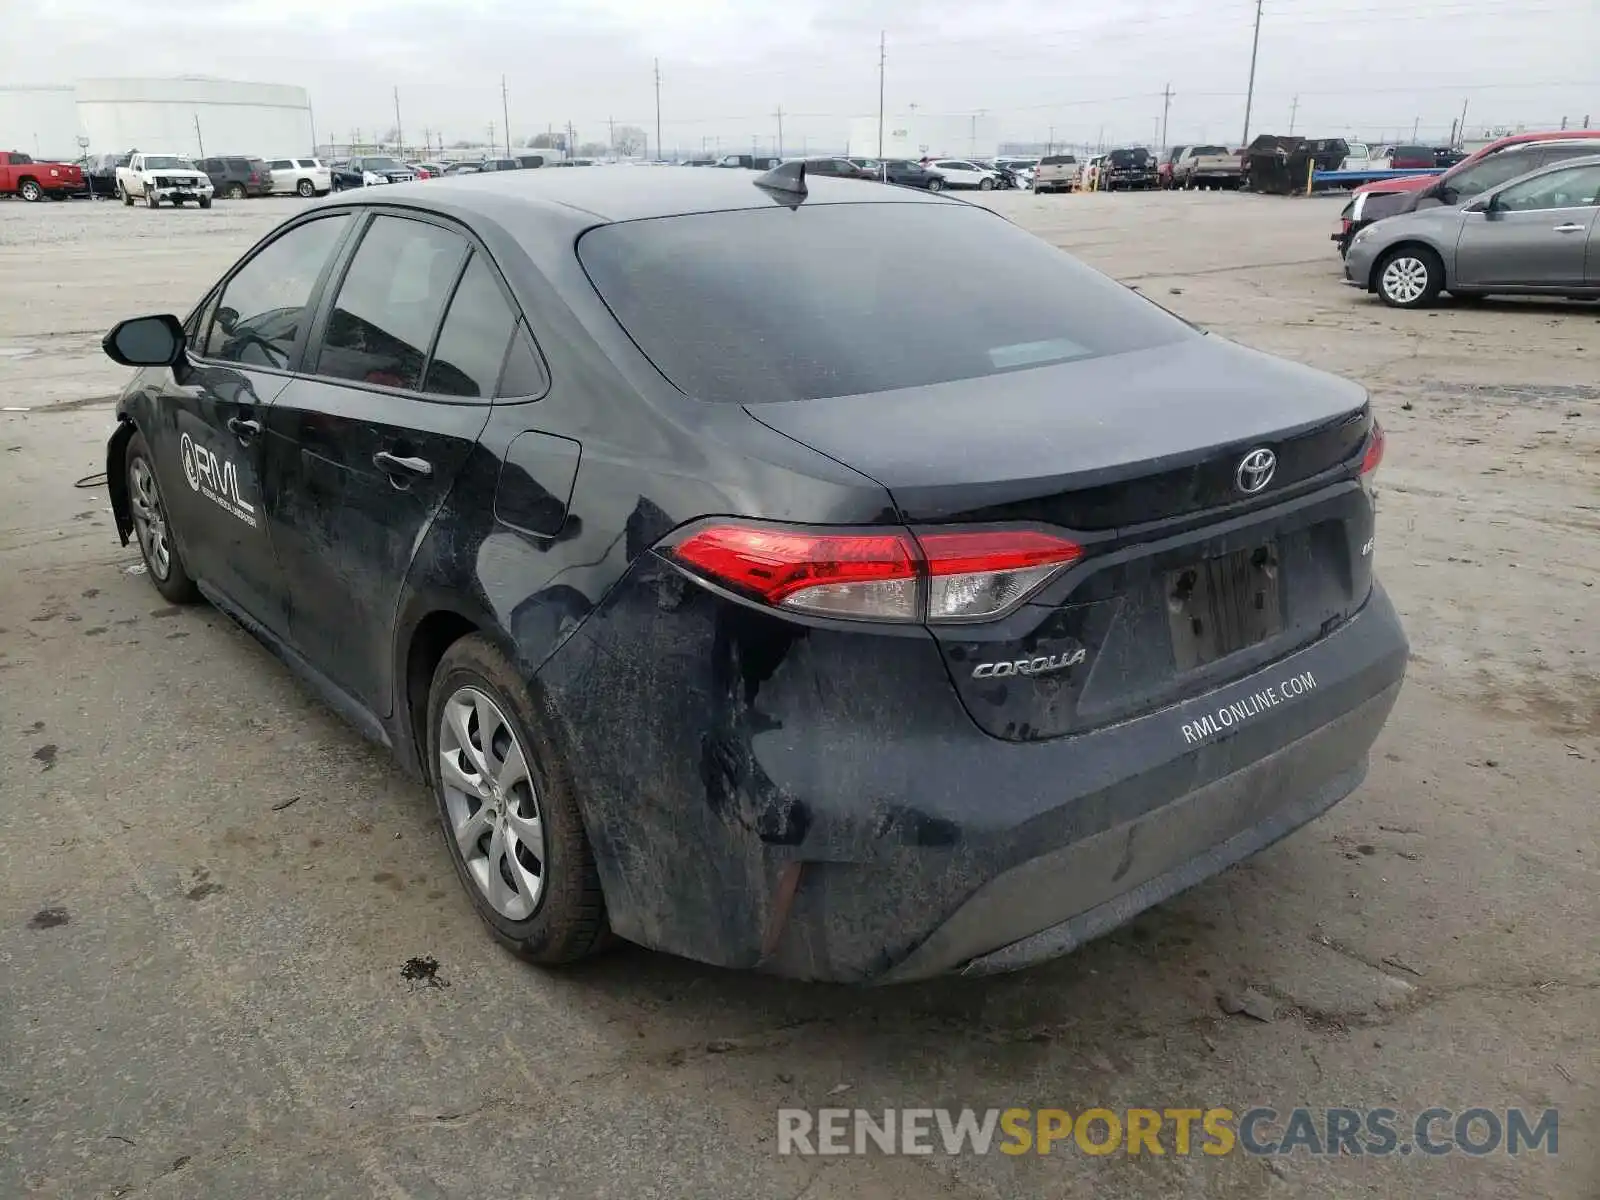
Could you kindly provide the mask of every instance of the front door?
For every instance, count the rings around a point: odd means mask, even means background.
[[[1600,190],[1600,166],[1577,166],[1553,170],[1493,193],[1488,211],[1466,213],[1457,247],[1456,281],[1465,287],[1520,286],[1556,288],[1584,286],[1586,245],[1597,213],[1596,197]]]
[[[393,704],[393,631],[399,600],[412,560],[485,426],[514,321],[496,272],[455,228],[416,217],[384,213],[372,217],[331,299],[323,302],[304,374],[279,396],[269,415],[268,472],[273,528],[287,583],[294,642],[316,669],[379,717],[390,715]]]
[[[289,368],[301,340],[317,284],[350,222],[342,214],[291,227],[240,266],[203,313],[186,360],[168,377],[159,400],[158,459],[178,468],[167,472],[163,488],[190,574],[279,636],[288,631],[282,582],[264,513],[263,464],[265,422],[272,403],[290,382]]]

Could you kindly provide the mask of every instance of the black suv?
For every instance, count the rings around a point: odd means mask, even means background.
[[[261,158],[229,156],[202,159],[197,165],[210,178],[217,196],[232,199],[243,199],[249,196],[269,196],[272,189],[271,173]]]

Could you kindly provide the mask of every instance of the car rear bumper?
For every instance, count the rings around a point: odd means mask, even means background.
[[[1295,830],[1354,789],[1403,679],[1408,645],[1391,603],[1376,585],[1361,610],[1319,640],[1225,686],[1111,726],[1042,741],[1007,742],[983,733],[965,713],[927,631],[909,629],[892,638],[837,627],[804,628],[707,593],[661,563],[637,567],[536,675],[576,778],[614,930],[630,940],[702,961],[813,980],[887,983],[961,970],[1002,971],[1065,952]]]

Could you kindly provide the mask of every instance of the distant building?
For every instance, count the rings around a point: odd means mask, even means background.
[[[886,114],[882,126],[882,155],[887,158],[919,159],[925,156],[993,159],[1000,147],[999,124],[997,118],[976,114],[915,114]],[[877,156],[879,152],[879,123],[876,117],[854,119],[849,126],[848,152],[852,157]]]
[[[258,155],[268,157],[312,153],[314,138],[309,94],[302,87],[186,77],[167,79],[113,78],[79,80],[76,84],[47,87],[0,87],[0,148],[59,158],[77,158],[81,139],[87,139],[88,154],[123,152],[134,148],[190,155]]]

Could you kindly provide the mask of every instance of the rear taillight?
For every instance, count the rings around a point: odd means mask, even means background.
[[[1366,446],[1359,473],[1363,477],[1371,475],[1381,464],[1384,456],[1386,441],[1384,432],[1379,424],[1374,421]]]
[[[670,556],[700,578],[771,606],[825,616],[892,622],[959,622],[992,619],[1014,608],[1053,574],[1082,557],[1082,547],[1068,539],[1025,528],[913,533],[907,530],[820,532],[744,523],[718,522],[693,529],[665,547]]]

